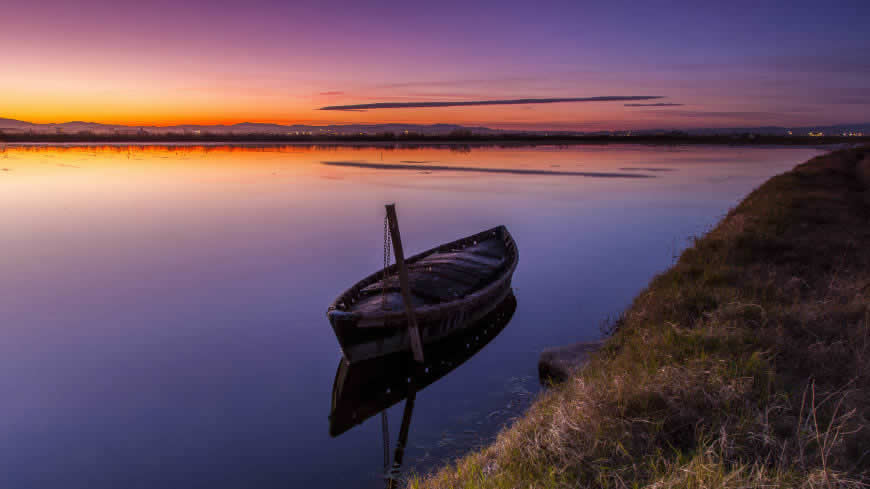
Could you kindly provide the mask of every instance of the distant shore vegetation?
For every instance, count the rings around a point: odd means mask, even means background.
[[[644,144],[700,144],[787,145],[870,144],[870,136],[816,135],[767,135],[751,133],[720,135],[696,135],[680,131],[675,131],[653,134],[630,134],[626,133],[577,135],[526,133],[476,134],[468,130],[459,130],[440,135],[406,132],[400,133],[386,132],[371,134],[299,134],[180,132],[154,133],[145,132],[131,133],[108,133],[88,131],[48,133],[0,131],[0,143],[155,143],[179,142],[276,143],[350,143],[405,144],[409,143],[438,144],[462,143],[467,144],[545,145],[552,144],[568,145],[583,144],[631,143]]]

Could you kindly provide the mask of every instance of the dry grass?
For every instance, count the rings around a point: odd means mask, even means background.
[[[744,200],[715,229],[695,242],[671,269],[656,277],[626,312],[609,343],[578,376],[544,393],[524,417],[502,432],[494,444],[428,476],[408,481],[414,488],[561,488],[565,487],[662,488],[750,487],[865,488],[870,480],[870,308],[870,208],[855,169],[865,150],[848,150],[819,157],[769,181]]]

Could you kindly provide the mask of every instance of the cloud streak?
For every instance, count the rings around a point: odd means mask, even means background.
[[[628,103],[623,105],[626,107],[661,107],[678,106],[682,106],[685,104],[677,103],[651,103],[647,104],[641,103]]]
[[[664,96],[601,96],[597,97],[544,98],[507,99],[503,100],[485,100],[441,102],[385,102],[349,105],[322,106],[319,110],[358,110],[381,109],[412,108],[428,108],[474,106],[542,104],[553,103],[582,102],[591,102],[638,101],[660,99]]]
[[[322,161],[322,165],[371,169],[380,170],[390,170],[435,171],[470,172],[481,173],[493,173],[523,175],[555,175],[600,178],[631,178],[635,179],[646,178],[657,178],[651,175],[632,173],[604,172],[580,172],[545,170],[517,169],[478,167],[446,166],[439,165],[374,163],[350,161]]]

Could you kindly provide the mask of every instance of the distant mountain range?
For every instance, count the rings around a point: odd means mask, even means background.
[[[836,135],[861,133],[870,136],[870,123],[793,127],[766,126],[762,127],[642,130],[638,131],[607,131],[585,132],[563,131],[531,131],[503,130],[484,127],[473,127],[451,124],[436,124],[428,125],[391,123],[387,124],[305,125],[287,125],[247,122],[230,125],[129,126],[77,121],[58,123],[39,124],[0,117],[0,132],[11,134],[71,134],[116,135],[168,135],[173,134],[196,135],[222,135],[335,136],[378,135],[390,132],[395,135],[416,134],[427,136],[447,136],[453,134],[471,134],[479,136],[513,134],[581,136],[610,135],[654,135],[679,133],[691,135],[721,135],[748,134],[787,136],[815,134]]]
[[[253,134],[264,135],[315,135],[319,136],[338,135],[372,135],[391,133],[398,135],[406,133],[415,133],[430,136],[440,136],[459,131],[469,131],[474,134],[483,135],[500,134],[506,132],[483,127],[469,127],[451,124],[420,125],[416,124],[356,124],[315,126],[317,125],[287,125],[247,122],[230,125],[183,125],[161,126],[136,126],[105,124],[90,122],[75,121],[62,123],[39,124],[0,117],[0,130],[7,133],[70,134],[85,132],[96,134],[138,134],[145,133],[154,135],[171,134],[207,134],[224,135],[228,134],[239,135]]]

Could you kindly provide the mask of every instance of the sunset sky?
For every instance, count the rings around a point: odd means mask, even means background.
[[[265,122],[317,124],[397,122],[479,125],[511,129],[570,129],[574,130],[802,125],[869,122],[870,100],[870,37],[867,32],[870,2],[730,2],[700,3],[593,2],[477,1],[449,2],[307,1],[71,1],[50,0],[38,2],[4,2],[0,19],[0,116],[40,123],[79,120],[109,123],[149,124]],[[477,101],[504,99],[597,97],[604,96],[663,96],[653,101],[683,105],[629,108],[621,101],[433,107],[378,108],[361,111],[317,110],[325,106],[387,103]]]

